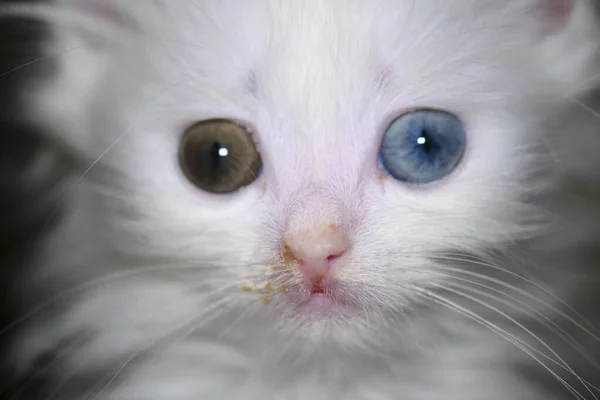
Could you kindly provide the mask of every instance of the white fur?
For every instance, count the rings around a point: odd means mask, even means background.
[[[13,360],[24,375],[35,369],[34,359],[59,347],[62,355],[43,371],[50,381],[46,389],[61,399],[153,400],[224,399],[389,399],[500,400],[568,398],[564,387],[540,363],[569,382],[586,399],[594,398],[577,375],[590,380],[599,374],[548,327],[533,325],[539,313],[557,323],[568,323],[554,309],[559,303],[536,285],[544,284],[565,301],[575,302],[570,293],[592,282],[577,243],[596,234],[589,205],[583,210],[562,187],[578,169],[560,160],[574,157],[570,146],[594,130],[598,119],[575,104],[597,78],[597,34],[589,2],[577,0],[573,12],[554,15],[548,5],[569,1],[503,0],[343,0],[287,1],[196,0],[118,1],[62,1],[63,10],[97,18],[97,26],[62,18],[55,45],[77,49],[61,55],[61,73],[31,98],[34,115],[88,157],[92,166],[74,177],[68,216],[47,245],[34,272],[23,276],[23,300],[30,306],[54,298],[18,325]],[[340,277],[363,310],[335,321],[308,323],[292,313],[285,294],[274,295],[267,306],[259,294],[242,292],[244,283],[261,284],[286,232],[321,221],[340,221],[352,234],[353,248]],[[435,107],[458,114],[466,124],[469,148],[459,168],[442,182],[418,189],[379,177],[377,153],[383,131],[392,118],[413,107]],[[217,117],[235,118],[253,127],[265,167],[262,177],[234,195],[218,196],[201,192],[184,178],[177,164],[179,137],[191,122]],[[564,325],[573,342],[597,347],[596,338],[578,326]],[[548,379],[536,385],[516,365],[540,370]],[[574,368],[575,375],[544,357],[553,357],[550,347]],[[439,297],[467,310],[462,315],[434,298]],[[465,262],[461,254],[489,262],[490,266]],[[564,228],[558,238],[565,248],[555,246],[557,225]],[[504,338],[490,330],[487,321],[502,330]],[[520,349],[515,337],[537,350]],[[487,308],[453,290],[487,303]],[[583,164],[593,168],[593,156]],[[451,273],[443,266],[464,270]]]

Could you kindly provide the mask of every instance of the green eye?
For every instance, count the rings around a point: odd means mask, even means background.
[[[258,151],[251,135],[244,127],[233,121],[220,119],[199,122],[188,129],[184,134],[181,141],[179,155],[179,160],[182,171],[190,181],[200,189],[209,192],[219,194],[231,193],[254,182],[260,173],[262,162]]]

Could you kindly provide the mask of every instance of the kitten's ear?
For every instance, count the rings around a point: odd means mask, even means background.
[[[536,21],[530,21],[533,26],[537,26],[536,33],[541,50],[540,59],[540,67],[553,74],[556,79],[562,82],[565,94],[572,95],[578,95],[587,90],[592,90],[598,87],[597,81],[600,74],[600,3],[596,0],[528,0],[533,3],[534,10],[533,15]]]
[[[559,32],[567,26],[572,17],[579,0],[536,0],[536,13],[542,23],[541,28],[541,32],[544,34],[551,34]]]
[[[68,20],[63,24],[67,29],[71,29],[81,38],[88,42],[88,44],[98,47],[110,40],[119,42],[127,34],[135,31],[136,25],[132,16],[129,1],[117,0],[57,0],[58,6]]]
[[[71,12],[75,12],[90,18],[117,26],[122,26],[127,24],[125,9],[114,0],[59,0],[59,5]],[[127,2],[121,1],[121,5]]]

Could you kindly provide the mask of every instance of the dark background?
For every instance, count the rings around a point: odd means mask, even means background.
[[[31,169],[42,156],[47,156],[53,150],[44,139],[43,127],[35,125],[24,116],[26,105],[21,102],[18,94],[27,91],[32,82],[49,77],[53,70],[53,59],[42,56],[42,46],[50,35],[49,28],[39,21],[25,18],[11,18],[0,15],[0,330],[5,326],[15,305],[7,303],[6,298],[9,293],[8,285],[12,275],[25,266],[27,260],[34,252],[36,246],[46,230],[52,226],[51,216],[59,215],[60,203],[51,190],[59,180],[64,172],[59,162],[32,176]],[[0,6],[13,3],[35,3],[41,0],[0,0]],[[0,350],[2,345],[6,335],[0,335]],[[60,160],[60,155],[56,153],[56,159]]]

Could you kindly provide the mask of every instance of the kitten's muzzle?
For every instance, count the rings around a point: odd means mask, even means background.
[[[306,230],[295,231],[287,235],[283,250],[283,259],[284,263],[299,270],[305,282],[310,288],[312,293],[324,293],[327,281],[333,276],[340,260],[352,245],[347,233],[336,225],[330,224]]]

